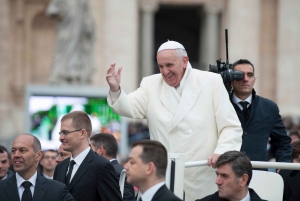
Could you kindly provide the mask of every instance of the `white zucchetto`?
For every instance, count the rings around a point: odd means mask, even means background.
[[[157,53],[163,50],[167,50],[178,49],[185,49],[183,45],[175,41],[168,41],[164,43],[163,43],[159,48],[157,52]]]

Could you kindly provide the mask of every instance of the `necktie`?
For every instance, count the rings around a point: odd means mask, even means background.
[[[247,109],[248,102],[246,101],[240,101],[239,103],[242,105],[243,109],[242,111],[244,115],[246,122],[248,119],[248,107]]]
[[[140,196],[139,201],[142,201],[142,198]]]
[[[69,184],[72,173],[73,168],[74,164],[75,164],[77,163],[73,160],[71,161],[70,161],[68,174],[67,175],[65,181],[66,185],[68,185]]]
[[[31,184],[32,186],[31,182],[27,181],[24,181],[22,184],[22,185],[25,189],[23,192],[22,196],[21,201],[32,201],[32,194],[30,188]]]

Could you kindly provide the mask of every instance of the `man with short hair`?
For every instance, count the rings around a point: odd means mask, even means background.
[[[100,134],[96,134],[91,137],[90,142],[92,150],[96,152],[97,154],[101,155],[109,160],[114,167],[116,175],[117,178],[120,179],[120,175],[123,169],[124,169],[118,162],[116,158],[117,157],[118,145],[116,138],[111,134],[107,133],[98,133]],[[124,201],[135,201],[135,194],[133,186],[129,184],[125,181],[124,187],[123,200]]]
[[[63,150],[63,146],[62,143],[59,147],[56,159],[57,164],[58,163],[70,157],[71,156],[71,152],[70,152]]]
[[[7,150],[4,146],[0,145],[0,180],[3,180],[10,177],[14,174],[10,169],[9,171],[10,164],[8,151]]]
[[[217,177],[215,182],[218,186],[218,190],[217,192],[202,199],[196,201],[263,201],[256,193],[253,189],[249,188],[248,187],[252,177],[252,165],[248,157],[242,153],[238,151],[228,151],[221,155],[218,159],[216,163],[216,173]]]
[[[115,112],[123,116],[136,119],[147,119],[150,135],[150,139],[160,141],[170,153],[181,153],[185,154],[185,161],[189,162],[203,160],[208,160],[208,165],[214,167],[217,159],[219,155],[229,150],[240,150],[242,139],[242,130],[241,125],[230,101],[221,76],[211,72],[202,71],[195,69],[190,65],[188,56],[183,45],[174,41],[169,41],[162,44],[157,52],[157,61],[160,73],[143,78],[139,88],[135,91],[127,95],[120,85],[121,75],[122,68],[115,70],[115,64],[111,65],[107,72],[106,78],[110,88],[108,96],[108,104]],[[184,180],[185,200],[193,200],[211,193],[215,191],[215,186],[208,186],[209,182],[215,177],[213,168],[205,167],[194,167],[185,170]]]
[[[15,174],[15,175],[5,180],[0,181],[0,200],[25,201],[37,200],[40,201],[74,201],[73,197],[69,194],[67,187],[63,184],[59,182],[47,179],[38,174],[36,168],[39,161],[42,157],[41,145],[39,140],[35,136],[28,134],[22,134],[15,138],[12,145],[11,153],[11,157]]]
[[[41,175],[45,177],[45,178],[52,179],[54,174],[55,168],[57,164],[55,160],[56,160],[57,152],[54,150],[50,149],[43,152],[43,156],[41,160],[40,159],[40,164],[42,168],[41,171]]]
[[[127,178],[127,182],[139,188],[141,194],[141,200],[146,201],[182,201],[178,197],[173,194],[165,185],[165,177],[167,165],[168,158],[167,157],[167,152],[164,146],[160,142],[152,140],[143,140],[132,143],[132,149],[130,154],[129,161],[125,165],[126,172]]]
[[[115,170],[109,161],[105,158],[93,152],[89,145],[89,139],[91,135],[92,127],[91,120],[85,111],[73,111],[63,116],[61,120],[60,137],[63,147],[63,149],[72,153],[70,158],[57,164],[54,175],[54,179],[66,184],[70,192],[76,201],[121,201],[122,199],[118,181],[115,175]]]
[[[240,121],[242,125],[243,131],[241,152],[247,155],[251,161],[267,161],[267,144],[270,137],[270,144],[275,156],[277,162],[291,162],[292,149],[290,143],[290,139],[286,132],[278,107],[275,102],[257,95],[253,87],[256,79],[255,76],[254,65],[249,61],[245,59],[241,59],[232,64],[232,69],[241,71],[244,75],[244,78],[240,81],[232,81],[233,91],[232,95],[230,98]]]

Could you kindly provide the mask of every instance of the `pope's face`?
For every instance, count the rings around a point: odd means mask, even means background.
[[[179,86],[180,82],[182,79],[184,75],[188,62],[188,58],[189,57],[185,56],[181,58],[177,55],[176,50],[164,50],[157,53],[157,60],[160,71],[161,74],[165,82],[169,85],[173,87],[175,87]]]

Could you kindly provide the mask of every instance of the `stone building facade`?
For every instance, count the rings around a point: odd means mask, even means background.
[[[255,88],[260,95],[272,99],[278,104],[283,116],[290,115],[296,118],[300,113],[300,90],[299,86],[300,66],[300,23],[296,21],[300,18],[300,1],[292,0],[253,0],[249,1],[231,0],[88,0],[90,11],[95,24],[94,71],[91,86],[108,89],[105,78],[106,70],[112,62],[116,62],[118,66],[123,66],[122,79],[122,85],[127,92],[135,90],[143,77],[157,72],[155,61],[156,50],[160,44],[168,39],[180,41],[186,48],[193,66],[206,71],[209,64],[215,64],[216,59],[221,58],[225,61],[225,44],[224,31],[226,27],[229,31],[229,61],[233,62],[241,58],[247,58],[255,64],[257,80]],[[48,85],[51,72],[51,66],[56,34],[56,21],[46,16],[45,12],[50,0],[0,0],[0,99],[0,144],[8,145],[14,137],[24,131],[24,113],[25,109],[24,100],[25,87],[30,84],[39,85]]]

